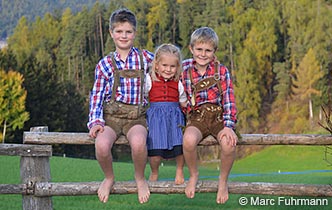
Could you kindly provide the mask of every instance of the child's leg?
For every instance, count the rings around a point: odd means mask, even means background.
[[[130,129],[127,134],[127,138],[131,147],[132,159],[134,164],[135,174],[135,180],[137,185],[138,193],[138,199],[140,203],[144,203],[148,202],[150,194],[150,192],[148,184],[146,181],[144,174],[147,158],[147,150],[146,145],[147,131],[145,127],[141,125],[136,125],[131,128]]]
[[[196,185],[198,180],[199,174],[197,166],[197,145],[202,138],[202,134],[201,133],[196,127],[191,126],[187,128],[186,129],[183,136],[183,149],[185,161],[188,168],[189,169],[190,177],[185,190],[185,193],[188,198],[194,198],[195,194]]]
[[[184,175],[183,171],[184,165],[184,156],[182,155],[180,155],[176,157],[176,165],[177,163],[176,172],[175,183],[176,185],[183,184],[184,182]]]
[[[103,132],[98,134],[98,135],[95,141],[95,145],[96,157],[101,168],[104,173],[105,178],[101,184],[98,190],[98,196],[100,201],[104,203],[108,201],[109,195],[114,182],[114,176],[112,164],[112,158],[111,149],[113,144],[116,139],[116,135],[114,131],[109,127],[105,126]]]
[[[151,156],[149,159],[151,171],[151,173],[149,177],[149,181],[156,181],[158,180],[159,168],[161,160],[161,156]]]
[[[226,142],[228,141],[225,136],[222,138],[220,148],[221,146],[221,154],[220,173],[218,185],[218,191],[216,201],[218,204],[222,204],[226,202],[227,201],[229,197],[227,181],[234,161],[235,159],[235,155],[236,147],[231,145]]]

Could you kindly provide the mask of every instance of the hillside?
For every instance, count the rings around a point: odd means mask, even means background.
[[[43,17],[46,12],[51,13],[55,15],[61,14],[65,8],[71,8],[72,12],[75,13],[82,10],[83,7],[91,8],[96,2],[91,0],[27,0],[23,1],[15,0],[10,1],[0,1],[0,40],[4,40],[11,35],[18,21],[22,16],[26,17],[28,21],[34,21],[37,16]],[[106,0],[99,0],[98,2],[105,5],[110,2]]]

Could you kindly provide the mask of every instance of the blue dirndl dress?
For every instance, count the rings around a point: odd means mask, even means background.
[[[185,120],[184,115],[180,107],[179,102],[151,102],[148,110],[147,111],[147,119],[148,133],[147,142],[148,156],[160,156],[166,159],[173,158],[179,155],[183,154],[182,148],[183,140],[183,132],[182,130],[185,125]]]

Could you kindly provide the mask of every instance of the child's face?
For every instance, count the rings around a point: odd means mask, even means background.
[[[123,50],[127,50],[131,48],[133,46],[135,37],[135,30],[133,26],[129,23],[127,22],[123,22],[125,23],[120,23],[116,24],[112,31],[110,31],[111,36],[113,39],[116,48]]]
[[[164,54],[163,56],[162,54],[158,63],[156,63],[156,73],[163,77],[165,79],[172,79],[178,70],[179,66],[179,61],[178,57],[172,54]]]
[[[202,68],[206,68],[209,63],[214,59],[215,51],[214,46],[210,43],[195,43],[193,47],[190,47],[190,50],[193,56],[193,58],[196,62],[197,65]]]

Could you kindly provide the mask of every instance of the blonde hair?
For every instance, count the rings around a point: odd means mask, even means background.
[[[193,48],[196,43],[211,43],[214,48],[214,50],[217,50],[219,41],[218,35],[216,33],[212,28],[208,27],[202,27],[197,29],[192,33],[190,41],[190,46]]]
[[[177,81],[180,79],[180,76],[182,72],[182,57],[181,52],[179,48],[172,44],[161,44],[156,50],[154,54],[154,59],[152,63],[152,67],[151,72],[150,71],[152,81],[159,81],[156,74],[156,65],[160,62],[161,56],[166,54],[171,55],[175,55],[178,59],[178,67],[177,71],[174,76],[174,80]]]

